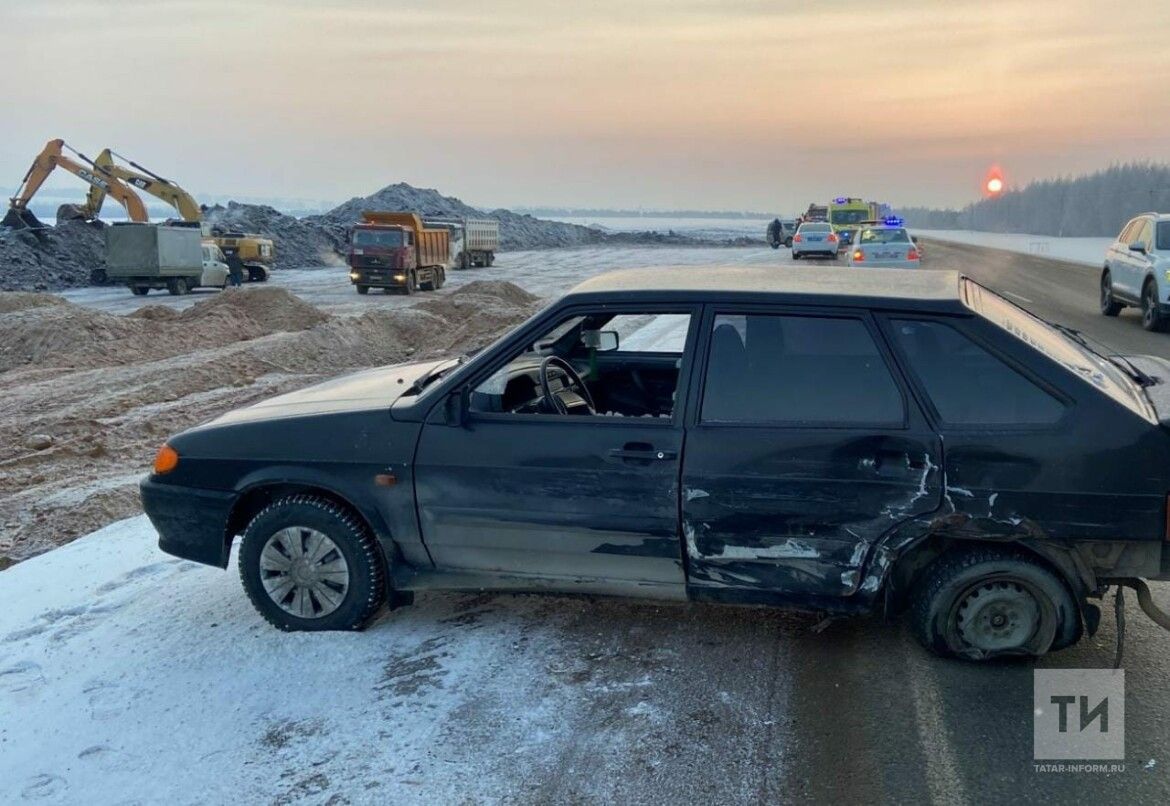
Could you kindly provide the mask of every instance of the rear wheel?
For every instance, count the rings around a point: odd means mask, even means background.
[[[794,251],[791,256],[793,260],[800,260],[802,256],[801,253],[797,252]]]
[[[445,283],[445,269],[441,267],[437,269],[434,277],[433,288],[435,290],[441,289]]]
[[[1116,317],[1120,312],[1124,306],[1114,299],[1112,289],[1111,273],[1107,268],[1103,273],[1101,278],[1100,297],[1100,310],[1103,315],[1110,317]]]
[[[133,294],[137,296],[143,296],[147,295],[150,290],[148,286],[139,286],[131,286],[130,288]]]
[[[186,278],[181,277],[168,280],[167,288],[169,293],[175,296],[186,295],[189,291],[188,282]]]
[[[293,495],[276,500],[252,519],[244,533],[239,553],[239,567],[242,583],[254,606],[266,620],[282,630],[360,630],[385,601],[385,570],[379,546],[367,526],[351,511],[328,500],[310,495]]]
[[[257,266],[247,267],[249,282],[266,282],[269,278],[268,272],[265,268]]]
[[[487,254],[486,263],[487,266],[490,267],[494,265],[494,261],[495,257],[494,252],[489,251]]]
[[[944,554],[927,569],[912,593],[911,614],[912,625],[918,639],[927,649],[942,656],[981,660],[1004,656],[1041,656],[1054,647],[1061,648],[1076,642],[1080,635],[1080,618],[1074,599],[1064,582],[1045,566],[1024,554],[991,547],[978,547]]]
[[[1157,297],[1157,284],[1150,278],[1143,287],[1141,300],[1142,318],[1142,327],[1146,330],[1152,332],[1163,332],[1166,328],[1166,320],[1159,310],[1159,305]]]
[[[784,243],[785,247],[790,248],[791,248],[793,241],[791,237],[786,237]]]

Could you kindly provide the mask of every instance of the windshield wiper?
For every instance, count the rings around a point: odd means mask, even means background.
[[[1127,369],[1137,383],[1143,388],[1154,385],[1159,382],[1156,378],[1147,374],[1136,366],[1125,356],[1118,354],[1106,356],[1110,361]]]
[[[1149,375],[1137,367],[1127,358],[1120,354],[1112,352],[1103,352],[1092,345],[1087,337],[1081,331],[1059,323],[1045,320],[1052,327],[1095,354],[1124,370],[1140,387],[1145,388],[1160,382],[1155,378]],[[1097,346],[1109,350],[1110,348],[1094,339]]]
[[[415,394],[420,393],[428,386],[468,360],[470,356],[464,353],[448,365],[434,368],[417,379],[412,384],[406,391],[406,394]]]

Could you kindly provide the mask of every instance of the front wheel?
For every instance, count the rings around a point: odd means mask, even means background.
[[[945,554],[928,567],[912,593],[911,618],[913,629],[922,645],[939,656],[983,660],[1003,656],[1037,656],[1074,644],[1080,637],[1081,622],[1076,604],[1066,585],[1049,569],[1027,555],[997,548],[979,547]]]
[[[1166,318],[1160,313],[1157,295],[1157,284],[1152,280],[1148,280],[1143,288],[1141,300],[1142,318],[1142,327],[1146,330],[1152,332],[1163,332],[1166,328]]]
[[[356,290],[359,295],[364,295],[368,294],[369,290],[369,286],[360,284],[355,286]]]
[[[329,500],[311,495],[291,495],[274,501],[253,518],[244,532],[239,555],[239,569],[243,586],[256,609],[270,623],[285,631],[357,630],[363,628],[385,601],[385,570],[379,546],[367,526],[354,513]]]
[[[1106,270],[1102,273],[1100,292],[1100,310],[1102,314],[1108,317],[1116,317],[1120,312],[1124,306],[1115,300],[1112,290],[1111,272]]]
[[[784,242],[785,247],[787,248],[791,248],[793,241],[792,237],[787,237]]]

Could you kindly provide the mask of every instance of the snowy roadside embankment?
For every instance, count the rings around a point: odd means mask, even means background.
[[[282,633],[265,624],[250,606],[235,574],[179,560],[160,553],[149,520],[139,515],[0,572],[0,804],[34,799],[51,803],[404,803],[677,800],[703,790],[714,800],[746,800],[759,784],[759,747],[767,748],[769,772],[779,775],[787,692],[778,641],[784,617],[757,611],[527,596],[424,595],[412,606],[384,614],[363,633]]]
[[[1062,237],[1022,234],[994,233],[965,230],[935,230],[912,228],[914,234],[924,238],[982,247],[999,249],[1053,259],[1096,266],[1103,265],[1104,255],[1114,239],[1106,237]]]

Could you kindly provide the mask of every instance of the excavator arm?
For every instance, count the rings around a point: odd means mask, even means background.
[[[164,201],[175,208],[185,222],[201,222],[202,214],[199,205],[189,193],[175,183],[156,174],[106,148],[96,158],[95,165],[104,172],[138,189],[146,192]],[[107,192],[98,185],[92,185],[87,197],[86,209],[94,211],[95,216],[100,211]],[[116,155],[137,170],[122,166],[113,160]]]
[[[149,219],[146,209],[140,197],[128,186],[113,176],[106,173],[92,164],[88,166],[63,154],[63,149],[69,148],[60,138],[48,142],[26,174],[15,196],[10,198],[10,208],[3,221],[3,225],[15,228],[40,227],[40,223],[28,208],[28,204],[54,169],[60,167],[113,197],[125,208],[131,221],[145,224]],[[82,213],[91,218],[96,216],[96,210],[85,209]],[[83,155],[77,154],[82,160],[89,161]]]

